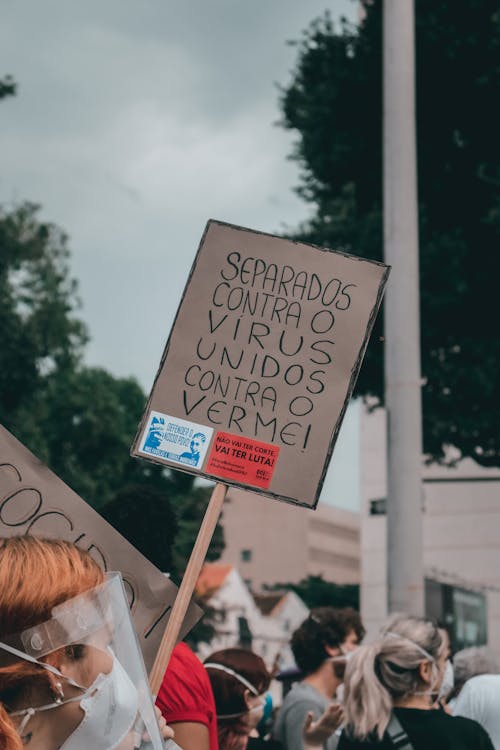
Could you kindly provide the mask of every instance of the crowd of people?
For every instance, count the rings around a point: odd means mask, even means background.
[[[447,631],[431,620],[405,615],[392,616],[376,638],[364,644],[365,631],[359,615],[354,609],[315,608],[292,635],[291,646],[297,668],[294,682],[279,707],[274,708],[269,689],[273,678],[261,657],[249,650],[235,647],[214,652],[202,663],[184,642],[175,647],[154,706],[119,574],[104,574],[90,555],[69,542],[24,536],[0,540],[0,750],[130,750],[147,746],[160,750],[166,740],[185,750],[392,750],[500,750],[500,676],[494,657],[484,648],[467,649],[452,656]]]

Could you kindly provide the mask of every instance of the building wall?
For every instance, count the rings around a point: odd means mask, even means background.
[[[489,646],[500,656],[500,471],[496,469],[484,469],[467,458],[454,468],[422,465],[424,568],[426,576],[444,582],[485,592],[487,601]],[[380,410],[373,415],[363,415],[362,444],[362,482],[363,504],[361,524],[362,551],[361,572],[361,607],[363,618],[370,632],[378,629],[386,615],[386,515],[370,515],[370,500],[386,497],[385,414]]]
[[[341,583],[358,583],[360,578],[359,514],[325,505],[319,505],[316,511],[301,508],[247,492],[231,489],[224,507],[222,523],[225,531],[226,548],[219,562],[236,565],[242,576],[256,591],[265,584],[297,582],[309,575],[322,575],[326,580]]]
[[[308,531],[307,535],[308,553],[308,574],[315,575],[322,575],[325,579],[341,584],[360,583],[360,541],[359,514],[328,506],[319,505],[315,515],[308,518]]]

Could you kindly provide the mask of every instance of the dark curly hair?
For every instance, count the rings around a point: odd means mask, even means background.
[[[338,647],[344,642],[351,631],[355,632],[359,642],[363,639],[365,632],[359,613],[352,608],[337,609],[332,607],[320,607],[312,610],[307,618],[292,635],[291,644],[292,651],[297,665],[305,676],[315,672],[325,660],[327,656],[325,649],[328,646],[334,648]]]

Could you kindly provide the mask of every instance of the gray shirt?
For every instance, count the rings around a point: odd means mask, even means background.
[[[332,702],[307,683],[301,682],[294,685],[285,698],[276,718],[273,729],[273,737],[281,742],[286,750],[303,750],[302,730],[308,712],[312,712],[316,721]],[[334,733],[324,745],[324,750],[337,750],[338,738]]]

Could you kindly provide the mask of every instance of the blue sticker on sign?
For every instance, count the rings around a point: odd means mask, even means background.
[[[143,454],[159,458],[190,467],[201,469],[213,432],[212,428],[197,424],[156,412],[151,412],[143,434],[139,450]]]

